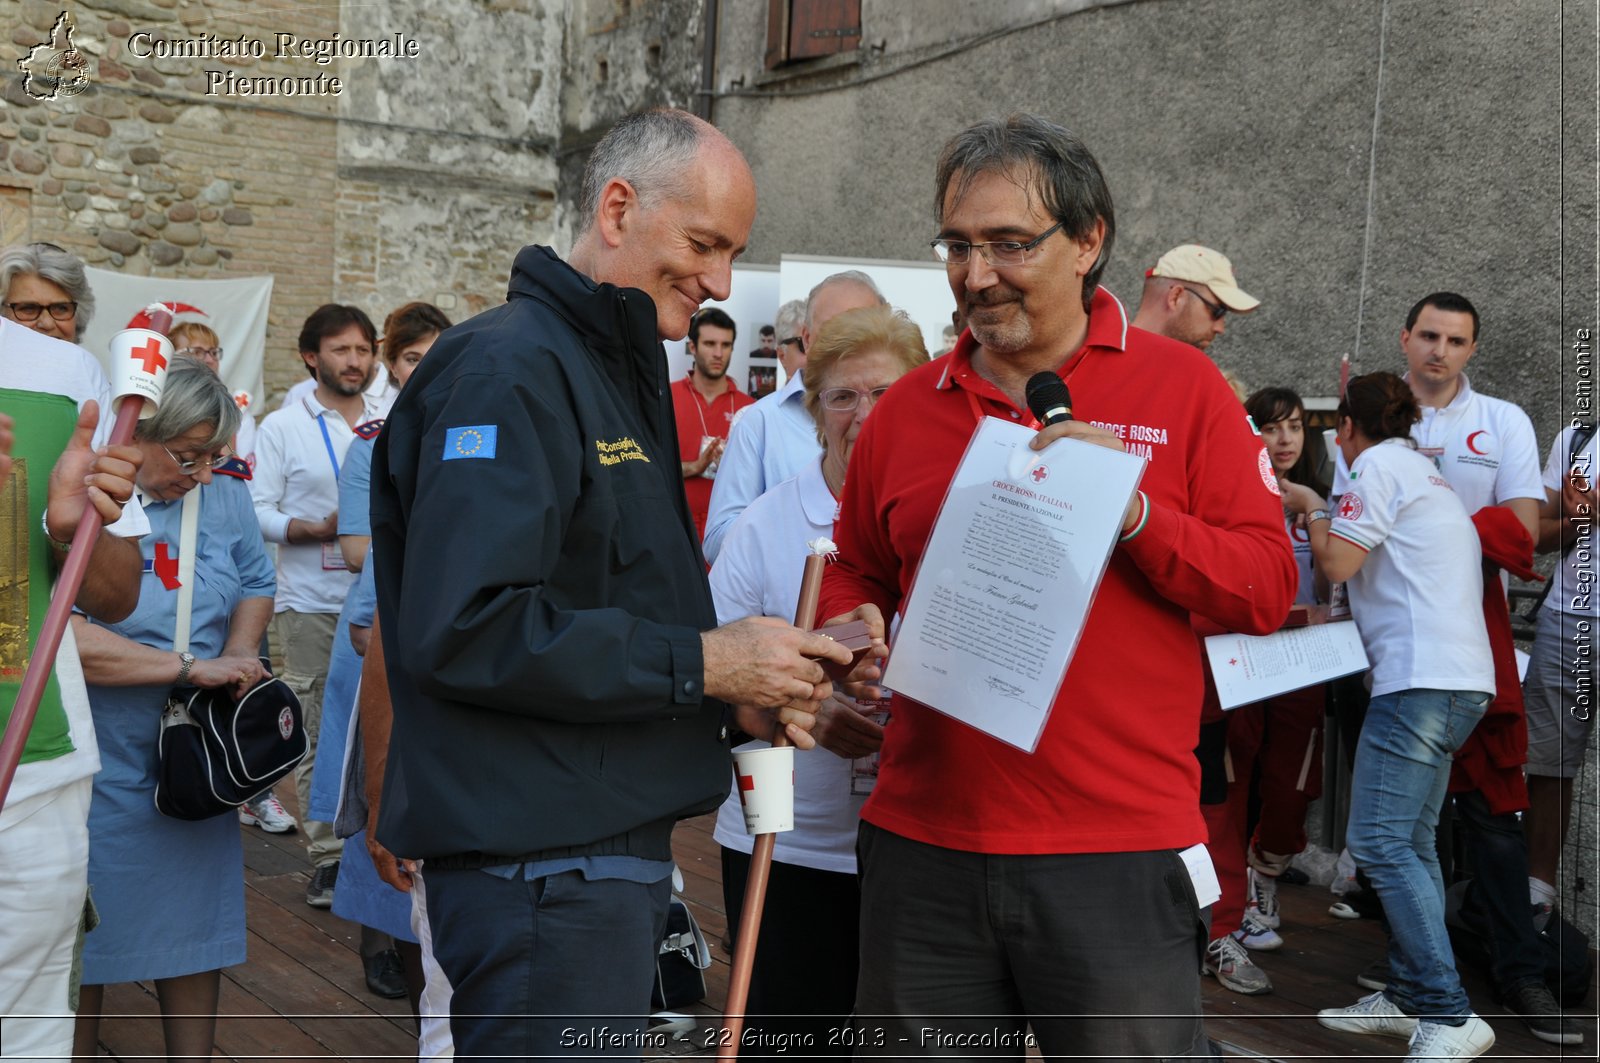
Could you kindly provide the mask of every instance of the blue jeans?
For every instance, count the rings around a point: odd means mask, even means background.
[[[1372,698],[1357,744],[1347,842],[1353,858],[1370,879],[1382,903],[1390,930],[1388,997],[1405,1012],[1455,1026],[1472,1010],[1457,975],[1444,917],[1444,887],[1437,858],[1435,831],[1447,786],[1452,754],[1460,747],[1487,709],[1488,693],[1413,689]]]

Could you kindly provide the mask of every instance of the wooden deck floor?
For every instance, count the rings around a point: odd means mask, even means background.
[[[366,990],[358,956],[356,927],[303,902],[308,876],[300,835],[273,836],[244,827],[249,962],[224,971],[216,1046],[219,1059],[369,1060],[414,1058],[415,1044],[407,1002],[380,1000]],[[1366,992],[1353,985],[1354,974],[1381,953],[1381,932],[1373,921],[1341,921],[1326,914],[1330,896],[1317,887],[1283,887],[1285,948],[1256,957],[1272,976],[1276,992],[1259,997],[1238,997],[1209,978],[1203,981],[1208,1033],[1230,1058],[1338,1060],[1404,1057],[1404,1045],[1325,1030],[1314,1021],[1317,1008],[1351,1003]],[[729,958],[719,944],[728,924],[721,897],[719,857],[708,816],[681,825],[674,846],[685,878],[685,894],[714,950],[706,1000],[694,1012],[712,1026],[726,992]],[[101,1051],[121,1060],[163,1058],[163,1043],[153,985],[135,984],[108,988]],[[1593,993],[1586,1009],[1587,1044],[1565,1049],[1532,1039],[1520,1022],[1494,1005],[1484,979],[1468,974],[1467,987],[1476,1008],[1494,1027],[1498,1040],[1488,1059],[1594,1059],[1597,1040]],[[710,1056],[698,1044],[682,1039],[674,1047],[683,1056]],[[292,792],[284,786],[279,795],[292,810]]]

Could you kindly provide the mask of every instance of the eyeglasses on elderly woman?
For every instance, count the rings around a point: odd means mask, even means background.
[[[77,312],[78,304],[74,301],[63,301],[44,304],[33,302],[12,302],[0,303],[12,318],[20,323],[29,324],[38,320],[41,314],[47,312],[53,320],[60,322],[72,319]]]

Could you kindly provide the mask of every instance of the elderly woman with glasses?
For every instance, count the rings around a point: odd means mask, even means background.
[[[174,346],[176,355],[194,358],[220,377],[220,363],[224,352],[218,334],[209,326],[202,322],[189,320],[180,322],[171,328],[168,335]],[[242,410],[238,429],[230,441],[231,453],[242,459],[252,471],[255,465],[255,445],[257,434],[257,422],[246,408],[252,399],[247,391],[239,391],[233,397]]]
[[[830,1046],[828,1031],[847,1027],[856,989],[859,893],[854,846],[862,797],[852,793],[852,758],[870,755],[880,744],[882,728],[849,700],[837,696],[825,706],[816,730],[819,748],[795,754],[795,830],[779,834],[747,1006],[752,1042],[782,1043],[785,1037],[810,1037],[818,1055],[850,1055],[849,1047]],[[855,439],[878,400],[898,378],[929,359],[919,328],[890,306],[845,311],[828,322],[812,343],[805,370],[805,402],[824,450],[819,460],[754,500],[730,530],[709,576],[720,624],[753,615],[793,619],[808,542],[830,536]],[[729,914],[741,911],[753,840],[746,832],[737,787],[719,811],[714,836],[721,845],[724,894]],[[741,1056],[768,1054],[757,1045],[747,1044]],[[738,748],[760,748],[758,740]]]
[[[194,359],[176,356],[169,367],[159,410],[139,424],[135,438],[144,458],[135,483],[152,530],[141,542],[145,568],[138,604],[132,614],[116,625],[76,617],[73,623],[102,757],[90,808],[89,882],[102,922],[85,940],[75,1055],[94,1055],[105,984],[153,980],[159,997],[168,1057],[211,1057],[222,967],[244,962],[246,947],[242,851],[238,824],[232,814],[196,822],[164,818],[154,807],[159,719],[172,687],[227,688],[240,695],[265,674],[256,652],[272,613],[275,581],[246,484],[234,477],[211,476],[237,426],[240,413],[216,374]],[[180,524],[185,496],[197,490],[200,508],[192,583],[192,625],[188,652],[173,650],[179,596]]]
[[[94,298],[87,281],[84,262],[76,256],[55,244],[37,242],[7,247],[0,255],[0,313],[41,334],[74,343],[88,323],[94,308]]]

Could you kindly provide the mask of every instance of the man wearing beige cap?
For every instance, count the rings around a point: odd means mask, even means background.
[[[1184,244],[1169,250],[1147,271],[1142,296],[1133,325],[1190,344],[1204,351],[1225,328],[1225,317],[1228,312],[1247,313],[1259,307],[1259,301],[1238,287],[1229,258],[1214,250],[1196,244]]]

